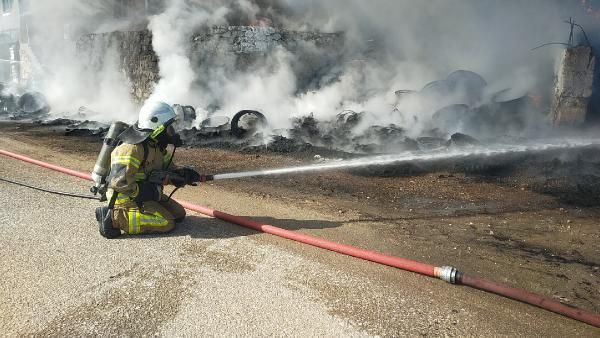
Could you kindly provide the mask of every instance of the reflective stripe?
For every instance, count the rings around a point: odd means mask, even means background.
[[[128,212],[129,231],[127,232],[130,234],[140,234],[142,231],[142,226],[153,227],[164,227],[169,225],[169,220],[165,219],[158,211],[153,213],[143,213],[137,208],[131,208]]]
[[[127,203],[132,201],[131,197],[127,195],[120,193],[117,195],[117,199],[115,201],[115,205],[117,205]]]
[[[136,181],[141,181],[146,179],[147,177],[145,173],[142,172],[140,173],[135,174],[135,177]]]
[[[113,165],[114,164],[119,164],[130,165],[136,168],[137,169],[139,169],[141,163],[140,160],[132,156],[115,156],[112,160]]]
[[[160,126],[155,130],[154,130],[150,137],[153,139],[156,139],[165,129],[166,128],[164,124]]]
[[[128,155],[116,155],[118,156],[114,156],[114,160],[123,160],[130,161],[138,165],[141,163],[140,160],[135,157]]]
[[[145,226],[160,227],[167,226],[169,222],[167,219],[165,219],[158,211],[151,214],[142,214],[140,220],[141,220],[141,224]]]
[[[141,229],[140,214],[139,210],[136,208],[131,208],[128,213],[129,223],[129,234],[137,234],[141,233]]]
[[[114,162],[113,160],[113,165],[116,164],[120,164],[128,166],[130,165],[135,168],[138,169],[139,169],[139,164],[134,163],[134,162],[122,160],[115,160]]]

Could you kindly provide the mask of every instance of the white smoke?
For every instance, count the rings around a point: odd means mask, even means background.
[[[374,0],[369,2],[360,0],[225,0],[167,0],[162,12],[149,18],[148,28],[152,31],[154,49],[159,58],[160,78],[150,99],[191,105],[202,108],[217,107],[215,114],[230,116],[243,108],[263,111],[273,128],[288,128],[292,118],[313,113],[317,119],[328,120],[345,109],[370,112],[363,125],[396,123],[406,129],[411,136],[417,136],[428,128],[427,122],[436,109],[453,102],[436,100],[425,102],[409,96],[400,100],[393,94],[397,90],[420,90],[429,82],[443,79],[455,70],[463,69],[479,73],[487,82],[488,96],[506,88],[516,97],[527,93],[545,97],[548,105],[555,63],[561,48],[553,47],[532,51],[533,47],[549,42],[566,42],[569,27],[561,21],[573,16],[591,30],[598,29],[598,22],[584,20],[585,13],[577,0],[519,0],[505,1],[483,0],[447,1]],[[310,69],[311,65],[304,59],[315,47],[308,44],[299,52],[276,47],[259,62],[246,71],[237,71],[235,55],[225,55],[216,59],[201,58],[192,47],[195,33],[212,26],[245,25],[268,25],[291,30],[343,32],[345,41],[339,63],[315,80],[316,85],[304,90],[299,84],[298,69]],[[54,70],[46,86],[46,91],[56,110],[71,110],[81,104],[111,117],[126,113],[135,117],[135,105],[128,99],[130,88],[114,62],[106,62],[101,72],[89,75],[79,67],[75,56],[64,57],[62,51],[46,63]],[[79,15],[86,19],[74,25],[80,33],[94,25],[93,31],[123,26],[114,22],[87,20],[101,16],[106,9],[102,2],[66,0],[45,2],[39,9],[41,13],[57,13],[51,22],[66,22]]]
[[[87,114],[83,118],[105,122],[120,119],[128,122],[135,121],[134,113],[137,109],[130,98],[130,85],[126,76],[120,70],[120,56],[117,52],[114,44],[109,41],[99,44],[97,49],[88,52],[88,60],[82,60],[82,55],[78,55],[75,44],[82,34],[102,32],[111,27],[125,27],[131,23],[123,20],[113,19],[113,9],[107,2],[86,0],[64,0],[56,1],[32,2],[26,10],[21,29],[28,36],[21,49],[32,59],[32,73],[26,84],[29,90],[38,90],[45,94],[52,108],[53,116],[60,117],[82,118],[78,113],[80,107],[85,107]]]
[[[533,47],[549,41],[563,41],[568,33],[568,27],[561,22],[579,8],[576,3],[569,4],[537,0],[531,1],[471,1],[451,2],[438,0],[416,3],[412,1],[382,0],[367,2],[357,0],[311,1],[286,0],[276,4],[290,10],[273,14],[274,2],[230,1],[226,4],[230,11],[218,12],[210,0],[192,9],[187,2],[172,1],[166,13],[153,19],[150,26],[156,40],[177,42],[177,46],[162,48],[154,43],[161,62],[161,73],[163,77],[152,97],[189,102],[195,105],[215,105],[221,108],[216,113],[229,116],[242,109],[255,109],[264,113],[274,128],[290,127],[291,117],[313,114],[318,119],[329,119],[345,109],[371,112],[373,117],[370,122],[400,124],[416,136],[426,128],[425,122],[437,110],[411,99],[400,102],[400,114],[392,112],[397,101],[392,93],[399,89],[419,90],[428,82],[444,78],[454,70],[465,69],[479,73],[489,82],[489,90],[509,89],[513,92],[539,94],[550,87],[558,48],[532,52]],[[214,69],[233,67],[233,63],[196,65],[192,63],[189,52],[182,49],[194,30],[202,25],[221,24],[235,11],[240,12],[252,20],[267,12],[273,21],[289,29],[302,29],[345,33],[346,48],[342,74],[334,82],[323,85],[318,90],[298,93],[293,68],[301,60],[291,52],[276,47],[260,68],[247,72],[234,72],[230,69]],[[364,52],[371,48],[377,49],[375,57]],[[176,18],[183,23],[182,27],[173,27]],[[195,19],[196,26],[190,23],[189,18]],[[241,23],[229,21],[232,26]],[[163,21],[169,25],[160,26]]]
[[[170,0],[164,12],[151,18],[149,28],[153,34],[153,47],[160,60],[160,72],[161,78],[157,85],[156,89],[150,99],[176,103],[182,102],[193,103],[191,99],[194,95],[192,91],[192,86],[196,78],[195,72],[189,56],[191,36],[194,31],[203,26],[210,25],[221,25],[226,23],[225,16],[229,11],[227,7],[221,5],[217,2],[207,1],[201,5],[197,2]]]

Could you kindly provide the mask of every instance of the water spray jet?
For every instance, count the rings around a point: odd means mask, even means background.
[[[511,154],[520,154],[537,153],[549,151],[574,149],[595,146],[600,146],[600,140],[572,140],[566,141],[557,142],[547,141],[543,143],[524,145],[511,145],[480,147],[471,147],[459,149],[447,149],[433,153],[419,153],[407,152],[398,154],[386,155],[372,156],[349,160],[331,161],[327,163],[285,168],[259,170],[211,175],[211,180],[219,180],[266,176],[327,171],[343,169],[347,169],[395,164],[401,164],[411,162],[430,162],[465,158],[473,156],[490,157]]]

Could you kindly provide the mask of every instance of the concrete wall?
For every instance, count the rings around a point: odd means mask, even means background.
[[[557,73],[552,108],[553,120],[554,126],[574,126],[579,125],[585,122],[589,107],[590,97],[592,96],[594,76],[596,64],[596,60],[591,47],[585,46],[579,46],[577,47],[569,48],[565,50],[560,67]]]

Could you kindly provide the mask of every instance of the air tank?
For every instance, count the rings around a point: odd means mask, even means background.
[[[106,177],[108,176],[110,169],[110,161],[111,153],[119,143],[119,135],[130,126],[119,121],[112,123],[104,139],[102,148],[99,154],[91,175],[94,182],[95,183],[91,190],[94,194],[99,193],[104,194],[106,189]]]

